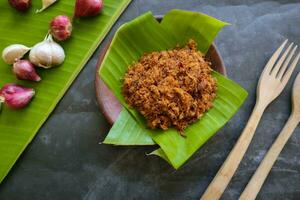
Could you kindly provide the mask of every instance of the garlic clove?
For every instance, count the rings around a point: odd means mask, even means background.
[[[52,58],[52,53],[51,46],[43,41],[35,45],[30,52],[29,57],[30,63],[31,61],[34,65],[39,66],[45,68],[51,68]]]
[[[15,61],[16,60],[22,58],[30,49],[30,48],[24,45],[20,44],[14,44],[6,47],[2,52],[2,57],[5,63],[9,64],[13,64]]]
[[[52,48],[52,66],[57,66],[63,63],[63,62],[65,58],[65,54],[63,49],[59,44],[55,43],[53,43],[52,46],[53,50]]]
[[[49,68],[62,64],[65,58],[65,56],[64,49],[57,43],[53,40],[51,34],[49,34],[44,41],[41,42],[37,44],[33,47],[32,48],[29,55],[29,59],[34,65],[45,68]]]
[[[27,60],[17,60],[13,65],[13,71],[15,75],[16,75],[18,79],[25,80],[40,81],[41,79],[41,78],[37,73],[32,63]]]
[[[13,109],[19,109],[25,107],[31,100],[35,94],[35,91],[31,88],[26,88],[13,83],[11,83],[4,85],[0,90],[0,98],[3,102],[4,99],[5,104],[9,107]]]
[[[56,2],[58,0],[42,0],[42,8],[36,11],[36,13],[42,12],[44,10]]]

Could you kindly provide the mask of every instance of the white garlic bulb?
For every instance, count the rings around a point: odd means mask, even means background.
[[[34,65],[39,66],[45,68],[50,68],[59,65],[63,62],[65,58],[65,54],[63,48],[57,43],[53,40],[51,34],[48,34],[50,35],[46,36],[45,40],[39,43],[32,47],[32,48],[29,55],[29,59]]]
[[[22,58],[30,49],[30,48],[21,44],[14,44],[6,47],[2,52],[2,57],[5,63],[9,64],[13,64],[15,61],[16,60]]]

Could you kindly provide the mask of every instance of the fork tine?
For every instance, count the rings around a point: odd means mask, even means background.
[[[287,70],[283,77],[282,78],[282,83],[285,85],[288,81],[290,77],[298,62],[300,57],[300,53],[298,53],[298,54],[294,60],[293,61],[291,65]]]
[[[284,72],[285,72],[288,65],[291,59],[295,53],[296,50],[298,46],[296,45],[293,49],[289,55],[280,69],[277,76],[279,79],[282,79]]]
[[[286,39],[275,52],[269,60],[264,69],[263,73],[266,72],[269,74],[271,72],[272,68],[273,67],[281,52],[288,41],[288,39]]]
[[[276,64],[271,71],[271,75],[272,73],[275,77],[278,73],[278,72],[287,56],[294,43],[291,43],[288,47],[284,52],[277,62]]]

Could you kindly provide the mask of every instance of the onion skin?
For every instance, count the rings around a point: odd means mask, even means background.
[[[18,60],[14,63],[13,67],[13,71],[15,75],[16,75],[18,79],[24,80],[28,80],[37,81],[37,82],[41,80],[41,78],[37,73],[35,69],[33,64],[30,61],[26,60]]]
[[[31,0],[9,0],[10,5],[19,11],[25,12],[26,11],[30,8],[31,4]]]
[[[103,1],[101,0],[76,0],[75,8],[75,12],[74,16],[78,18],[83,17],[94,16],[98,14],[99,14],[103,7]]]
[[[28,105],[28,104],[31,100],[35,94],[35,91],[31,88],[26,88],[13,83],[10,83],[3,86],[0,91],[0,97],[3,97],[4,99],[5,104],[9,107],[13,109],[19,109],[24,107]]]
[[[55,39],[59,41],[63,41],[67,39],[71,36],[72,30],[72,25],[70,20],[68,16],[59,15],[59,16],[54,17],[50,23],[50,31],[52,35]]]

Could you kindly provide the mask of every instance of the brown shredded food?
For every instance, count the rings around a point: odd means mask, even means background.
[[[174,126],[182,135],[184,129],[191,123],[198,119],[208,110],[214,105],[212,103],[216,95],[216,81],[212,76],[212,71],[210,62],[206,61],[203,54],[197,50],[197,45],[194,40],[190,40],[186,46],[182,48],[177,47],[172,50],[148,53],[143,55],[138,62],[132,64],[129,68],[125,76],[122,90],[126,101],[131,107],[135,108],[145,117],[150,128],[160,128],[166,131],[170,126]]]

